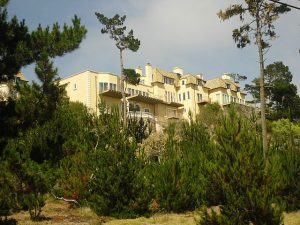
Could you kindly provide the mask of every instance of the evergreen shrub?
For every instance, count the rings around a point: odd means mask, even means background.
[[[217,137],[216,138],[216,168],[211,173],[212,180],[219,189],[222,194],[219,206],[219,212],[208,212],[205,208],[201,210],[201,219],[198,224],[220,224],[224,225],[229,224],[245,225],[254,224],[259,225],[265,224],[274,225],[282,223],[282,213],[283,209],[281,199],[277,194],[278,188],[273,170],[269,169],[267,161],[264,157],[261,139],[250,127],[249,122],[238,114],[232,106],[223,117],[220,125],[216,130]]]

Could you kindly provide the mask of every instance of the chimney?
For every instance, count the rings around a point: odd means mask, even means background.
[[[196,74],[196,77],[199,79],[203,80],[203,75],[201,74]]]
[[[173,73],[174,73],[178,74],[183,75],[183,69],[181,67],[177,67],[177,66],[173,68]]]
[[[231,80],[231,78],[230,73],[224,73],[221,78],[224,79]]]
[[[145,76],[149,78],[151,78],[152,74],[152,67],[150,63],[147,63],[145,67]]]

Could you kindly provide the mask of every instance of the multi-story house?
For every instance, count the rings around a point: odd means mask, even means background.
[[[210,98],[212,102],[217,102],[223,107],[229,105],[231,102],[236,103],[241,105],[245,105],[245,99],[246,93],[243,89],[242,91],[240,87],[236,81],[235,83],[229,75],[225,73],[221,78],[217,78],[209,80],[208,80],[206,84],[209,89],[209,98]]]
[[[241,104],[245,104],[245,93],[239,90],[239,86],[227,77],[224,77],[206,81],[201,74],[184,74],[181,68],[175,67],[172,72],[153,67],[149,64],[146,64],[144,72],[140,67],[135,70],[142,76],[139,85],[133,85],[129,83],[125,83],[126,101],[128,112],[128,116],[136,116],[150,119],[156,125],[156,129],[160,130],[166,122],[182,119],[187,119],[190,115],[194,116],[199,113],[203,105],[213,102],[218,102],[223,105],[222,94],[230,96],[228,103],[232,101]],[[78,101],[83,103],[95,113],[99,113],[98,105],[103,100],[109,109],[113,105],[121,106],[122,102],[122,95],[120,89],[120,77],[113,74],[105,72],[96,72],[88,70],[63,79],[59,83],[66,86],[67,94],[71,101]],[[232,86],[224,85],[228,83]]]

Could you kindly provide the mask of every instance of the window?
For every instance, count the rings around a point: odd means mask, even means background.
[[[216,102],[220,103],[220,94],[216,94]]]
[[[230,89],[230,84],[226,83],[226,88],[229,89]]]
[[[182,85],[185,85],[185,80],[182,80]]]
[[[109,85],[109,89],[112,90],[116,91],[116,84],[110,83]]]
[[[188,90],[187,95],[187,99],[190,99],[190,94]]]
[[[137,104],[133,103],[129,103],[129,111],[132,112],[140,112],[140,106]]]
[[[99,85],[100,92],[102,92],[108,90],[108,83],[100,82]]]
[[[173,85],[174,83],[174,79],[173,78],[165,77],[164,75],[163,79],[165,84],[168,84]]]
[[[240,92],[240,87],[237,87],[237,92]]]
[[[183,94],[183,101],[185,101],[185,91]]]
[[[76,83],[74,83],[73,88],[73,90],[77,90],[77,87]]]
[[[150,113],[150,109],[148,108],[144,108],[144,112],[149,113]]]
[[[179,101],[181,101],[181,94],[179,94]]]
[[[202,94],[198,93],[197,94],[197,98],[198,102],[201,102],[202,100]]]
[[[176,109],[167,108],[167,117],[176,117],[176,116],[177,112],[176,114]]]
[[[201,79],[197,79],[197,83],[199,86],[203,86],[203,83]]]
[[[99,84],[99,88],[100,92],[103,92],[104,88],[104,85],[101,81]]]
[[[229,104],[230,103],[230,99],[228,95],[224,94],[223,95],[223,104]]]
[[[175,102],[175,93],[169,92],[170,91],[165,91],[165,101],[168,102]]]
[[[135,91],[134,89],[131,89],[131,95],[134,95]]]

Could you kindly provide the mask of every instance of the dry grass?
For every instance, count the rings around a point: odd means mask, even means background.
[[[142,217],[135,219],[117,220],[115,219],[104,224],[109,225],[153,225],[151,224],[160,225],[195,225],[196,223],[195,224],[194,214],[192,213],[189,213],[185,214],[159,214],[152,216],[154,217],[146,218]]]
[[[67,203],[49,198],[46,205],[43,209],[42,213],[45,218],[45,220],[33,222],[30,219],[28,212],[21,212],[13,215],[12,218],[16,219],[20,225],[46,225],[51,224],[58,225],[72,225],[76,224],[83,225],[99,225],[103,224],[108,225],[196,225],[195,218],[195,213],[175,214],[157,214],[149,218],[142,217],[135,219],[115,219],[104,217],[99,217],[92,212],[89,208],[83,208],[75,209],[69,208],[68,202]],[[284,225],[300,225],[300,211],[296,212],[290,213],[284,215]]]
[[[284,216],[284,224],[287,225],[300,225],[300,209],[299,211],[290,213],[285,213]]]

